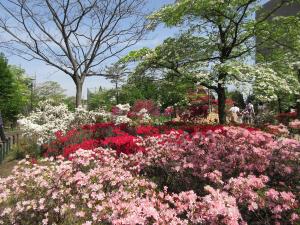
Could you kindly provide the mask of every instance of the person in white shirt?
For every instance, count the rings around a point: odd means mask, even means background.
[[[229,109],[230,115],[230,122],[233,123],[239,123],[239,115],[240,111],[239,107],[236,107],[238,106],[234,103],[232,107]]]

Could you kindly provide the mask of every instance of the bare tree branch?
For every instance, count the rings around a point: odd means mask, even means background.
[[[80,104],[82,85],[86,77],[102,74],[102,70],[110,59],[118,57],[121,52],[135,44],[144,37],[146,24],[144,9],[145,0],[37,0],[1,0],[0,5],[0,31],[3,31],[0,35],[1,40],[0,47],[7,51],[17,54],[21,57],[28,60],[39,60],[58,69],[71,77],[75,83],[77,90],[77,105]]]

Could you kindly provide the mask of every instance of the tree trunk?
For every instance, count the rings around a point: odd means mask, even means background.
[[[116,95],[116,104],[119,104],[119,98],[118,87],[118,83],[117,81],[115,85]]]
[[[217,96],[218,94],[218,109],[219,123],[221,124],[225,124],[226,122],[226,113],[225,109],[226,97],[225,88],[220,85],[218,85]]]
[[[281,98],[278,97],[278,109],[279,113],[282,113],[282,107],[281,104],[282,106],[281,102]]]
[[[300,96],[298,95],[297,95],[296,110],[297,115],[297,119],[300,119]]]
[[[76,108],[80,106],[81,104],[82,94],[82,90],[83,82],[77,82],[76,84],[75,82],[76,88]]]

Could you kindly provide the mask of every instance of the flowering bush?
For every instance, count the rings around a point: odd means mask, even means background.
[[[129,112],[131,107],[130,106],[127,102],[127,104],[119,104],[111,108],[113,109],[111,110],[113,115],[125,115]]]
[[[286,224],[287,222],[293,224],[298,218],[297,212],[299,197],[299,171],[300,143],[291,139],[274,140],[272,135],[259,131],[254,130],[250,131],[243,128],[224,127],[223,129],[214,131],[208,131],[204,136],[197,133],[191,136],[183,133],[174,132],[158,137],[149,137],[145,139],[142,145],[145,149],[147,156],[143,163],[149,166],[144,168],[144,174],[154,178],[161,176],[158,180],[160,184],[168,186],[170,191],[177,192],[186,191],[192,188],[198,195],[202,195],[203,185],[210,184],[215,188],[219,188],[229,196],[235,197],[238,207],[243,219],[254,224],[265,224],[266,221],[272,221],[271,224],[279,223]],[[275,190],[278,197],[269,195]]]
[[[297,117],[297,112],[290,112],[286,113],[281,113],[276,116],[276,119],[280,122],[278,123],[282,123],[286,125],[291,121],[296,119]]]
[[[130,124],[134,121],[126,115],[129,113],[130,109],[131,108],[129,104],[119,104],[115,106],[114,106],[111,111],[112,111],[112,116],[113,114],[112,120],[116,125],[123,124]]]
[[[165,193],[155,191],[156,185],[152,182],[133,175],[125,166],[121,160],[116,160],[116,156],[112,151],[108,151],[101,149],[96,149],[93,151],[78,151],[72,157],[72,161],[68,161],[58,160],[54,162],[50,159],[45,159],[41,165],[36,164],[32,164],[28,161],[22,161],[19,166],[14,169],[13,175],[5,179],[0,179],[0,188],[1,192],[0,199],[0,224],[32,224],[34,220],[38,224],[83,224],[87,225],[94,224],[147,224],[151,223],[164,224],[188,224],[188,219],[182,219],[178,213],[179,209],[172,207],[169,201],[175,201],[176,196],[169,195],[166,199]],[[195,196],[189,193],[182,193],[179,200],[175,202],[180,206],[180,201],[187,205],[186,201],[197,200]],[[190,200],[190,194],[193,198]],[[50,166],[43,165],[50,164]]]
[[[110,115],[102,110],[98,112],[88,111],[81,107],[76,108],[75,113],[68,110],[67,106],[65,104],[55,105],[50,101],[45,101],[40,103],[35,112],[32,113],[27,117],[22,118],[18,120],[18,122],[24,135],[31,138],[34,137],[40,145],[55,137],[55,133],[59,131],[61,132],[65,132],[71,128],[83,124],[91,123],[95,122],[98,117],[104,120],[109,120]]]
[[[62,104],[57,106],[53,106],[50,101],[44,101],[46,102],[41,102],[35,112],[31,113],[27,118],[21,118],[18,122],[25,136],[34,137],[37,139],[38,143],[43,143],[47,141],[54,136],[54,133],[58,131],[66,131],[71,123],[74,119],[74,114],[70,113],[66,105]]]
[[[131,119],[126,115],[118,115],[120,116],[116,116],[114,120],[114,121],[116,125],[123,124],[128,124],[132,123],[132,119]]]
[[[277,125],[268,125],[267,128],[268,131],[273,134],[281,136],[287,136],[289,134],[289,130],[288,129],[285,125],[281,124]]]
[[[23,161],[21,165],[15,169],[13,175],[5,179],[0,179],[0,224],[33,223],[33,218],[39,224],[82,224],[224,224],[299,224],[300,142],[282,138],[278,140],[271,134],[251,128],[214,126],[189,126],[179,123],[170,123],[166,126],[142,126],[116,125],[112,123],[88,124],[66,132],[56,132],[56,139],[48,147],[47,154],[55,156],[55,162],[51,157],[35,164],[29,161]],[[63,160],[60,154],[70,160]]]
[[[300,128],[300,120],[296,119],[297,120],[292,121],[289,123],[289,127],[295,129],[299,130]]]
[[[0,222],[4,224],[25,223],[31,224],[33,220],[40,224],[99,224],[103,223],[116,224],[234,224],[295,224],[299,222],[298,207],[299,198],[297,189],[299,178],[299,154],[300,146],[299,142],[289,140],[275,141],[270,134],[259,131],[228,127],[220,130],[208,131],[203,135],[197,133],[190,135],[183,132],[172,131],[168,134],[150,136],[145,138],[137,138],[136,144],[145,150],[129,156],[108,149],[98,148],[91,150],[79,150],[70,156],[71,161],[65,161],[58,157],[55,162],[50,157],[37,164],[24,160],[19,166],[15,168],[12,176],[0,180]],[[160,170],[160,174],[155,175],[154,170]],[[180,182],[171,183],[178,178]]]
[[[164,111],[164,116],[172,116],[172,115],[174,112],[174,107],[172,106],[168,106]]]
[[[166,126],[158,126],[154,127],[149,125],[147,126],[142,125],[138,126],[130,126],[127,124],[98,123],[97,124],[85,125],[79,128],[75,128],[65,133],[61,132],[55,132],[56,138],[48,144],[43,145],[43,148],[46,149],[45,156],[54,156],[63,155],[67,158],[72,153],[79,149],[89,149],[92,147],[110,147],[114,149],[119,153],[131,154],[135,152],[141,151],[141,149],[137,150],[138,148],[133,141],[137,139],[137,136],[147,137],[148,136],[155,136],[161,133],[168,133],[174,129],[170,125]],[[222,128],[222,126],[190,126],[184,125],[178,126],[174,125],[177,131],[181,132],[185,131],[190,133],[201,132],[203,134],[210,130],[216,130]]]
[[[209,106],[207,105],[197,104],[193,104],[191,105],[186,107],[180,114],[180,118],[184,121],[195,121],[199,119],[200,118],[206,118],[208,115]]]
[[[151,116],[159,116],[160,114],[160,110],[158,106],[152,101],[154,100],[137,100],[134,104],[131,110],[132,113],[136,114],[141,113],[142,110],[146,110],[146,113],[148,113],[150,117]]]

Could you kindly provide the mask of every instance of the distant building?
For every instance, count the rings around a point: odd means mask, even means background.
[[[291,16],[295,15],[300,12],[300,3],[291,3],[293,4],[288,4],[275,11],[273,14],[273,16]],[[282,0],[271,0],[269,1],[263,5],[263,11],[265,12],[269,12],[273,10]],[[258,15],[259,17],[259,14]]]
[[[273,12],[270,18],[270,19],[276,16],[293,16],[298,14],[299,12],[300,14],[300,3],[290,3],[292,4],[287,4],[278,9]],[[272,12],[275,8],[282,0],[269,0],[268,2],[264,4],[262,8],[256,15],[256,19],[258,19],[264,14],[270,12]],[[272,49],[271,51],[272,46],[269,47],[271,48],[265,48],[267,47],[261,48],[257,47],[256,52],[266,56],[271,53]],[[258,43],[260,42],[260,38],[258,37],[256,37],[256,42]]]

